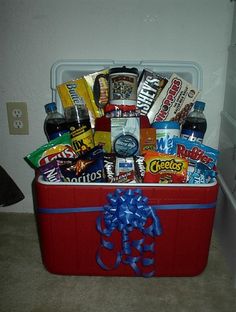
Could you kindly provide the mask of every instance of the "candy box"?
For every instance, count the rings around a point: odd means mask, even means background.
[[[172,74],[172,75],[165,86],[160,95],[152,106],[148,113],[148,117],[151,123],[157,121],[162,121],[167,120],[165,121],[173,120],[182,123],[188,114],[191,109],[194,102],[195,102],[200,91],[197,89],[190,83],[181,77],[176,74]]]
[[[73,183],[50,183],[43,181],[42,177],[36,177],[34,184],[37,202],[35,208],[38,225],[42,257],[45,268],[51,273],[67,275],[125,276],[194,276],[200,274],[204,269],[207,263],[216,203],[218,187],[217,183],[199,185],[175,184],[170,185],[152,184],[143,184]]]

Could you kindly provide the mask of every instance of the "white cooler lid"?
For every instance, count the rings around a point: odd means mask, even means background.
[[[113,60],[79,60],[62,60],[58,61],[52,65],[51,70],[51,78],[52,100],[57,103],[58,111],[62,112],[63,110],[59,95],[57,91],[56,86],[70,80],[72,80],[91,73],[99,71],[103,69],[114,67],[119,67],[123,66],[130,67],[135,67],[139,70],[140,74],[144,68],[149,69],[156,73],[168,78],[174,73],[175,73],[190,83],[195,87],[200,90],[202,89],[203,78],[202,77],[202,69],[197,63],[189,61],[151,61],[146,60],[138,61],[127,61],[121,60],[117,61]]]

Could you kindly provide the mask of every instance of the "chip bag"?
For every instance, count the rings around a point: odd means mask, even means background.
[[[173,155],[165,154],[153,151],[147,151],[144,155],[144,159],[146,167],[144,178],[144,182],[147,183],[185,183],[187,179],[187,174],[188,162],[187,160]]]
[[[219,151],[208,146],[195,141],[191,141],[183,138],[173,138],[174,144],[174,154],[180,157],[187,159],[189,163],[188,171],[188,175],[187,179],[188,183],[201,183],[198,181],[212,181],[210,177],[216,176],[216,165],[219,153]],[[210,171],[214,171],[211,174]]]
[[[55,159],[60,158],[75,159],[78,157],[71,145],[71,141],[70,134],[69,132],[61,136],[62,137],[57,137],[57,138],[40,147],[26,156],[25,159],[29,164],[35,168],[38,168],[46,164]]]

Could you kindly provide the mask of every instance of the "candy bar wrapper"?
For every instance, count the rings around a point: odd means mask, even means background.
[[[64,181],[63,177],[60,170],[59,166],[56,160],[51,161],[51,162],[44,165],[39,168],[39,170],[42,175],[44,180],[48,182],[60,182]]]
[[[117,158],[114,153],[106,153],[108,154],[104,154],[104,173],[106,182],[111,183],[128,183],[135,182],[135,176],[133,158],[124,159],[120,158]]]
[[[105,154],[104,155],[104,174],[106,182],[111,183],[115,182],[116,173],[115,171],[116,161],[116,157],[114,153],[107,153]]]
[[[104,70],[90,74],[84,76],[84,77],[91,102],[91,110],[94,117],[94,119],[102,117],[104,114],[104,109],[101,107],[98,107],[95,100],[94,87],[95,80],[98,75],[107,75],[109,71],[109,69],[104,69]],[[107,105],[108,100],[109,92],[108,86],[108,83],[106,79],[101,77],[99,80],[100,90],[100,97],[99,102],[103,103],[102,107],[103,106]]]
[[[59,94],[62,104],[63,108],[65,109],[72,106],[77,104],[81,104],[83,101],[86,105],[91,106],[90,102],[90,98],[87,90],[85,80],[82,78],[78,78],[80,79],[71,80],[57,86],[57,90]]]
[[[116,173],[116,178],[120,181],[126,177],[126,182],[130,183],[131,182],[135,182],[134,162],[134,161],[133,157],[122,158],[116,157],[116,169],[115,167]],[[128,174],[126,175],[123,174]]]
[[[112,149],[111,142],[111,133],[107,131],[96,131],[95,129],[94,136],[94,142],[95,146],[99,145],[102,146],[104,152],[107,153],[111,153]]]
[[[168,121],[173,120],[177,121],[182,124],[190,111],[199,94],[200,91],[195,88],[188,82],[182,78],[175,74],[173,74],[168,81],[163,90],[153,105],[148,113],[148,117],[151,123],[158,121],[164,121],[164,120]]]
[[[162,91],[168,80],[147,69],[144,69],[141,74],[138,86],[137,95],[137,109],[139,109],[141,113],[141,115],[147,115],[147,114],[151,108],[155,101]]]
[[[151,150],[155,151],[156,149],[156,129],[154,128],[141,128],[140,131],[140,154],[141,154],[147,151],[147,150]]]
[[[146,168],[145,167],[145,157],[141,155],[136,155],[138,156],[134,156],[134,161],[135,175],[135,179],[137,183],[143,183],[144,175],[145,177],[145,172]]]
[[[177,156],[159,153],[160,152],[147,151],[144,155],[145,159],[146,169],[144,178],[144,182],[149,183],[185,183],[187,179],[187,174],[188,162],[187,160]]]

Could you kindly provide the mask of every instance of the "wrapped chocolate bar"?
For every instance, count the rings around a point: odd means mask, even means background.
[[[158,75],[150,70],[144,69],[140,77],[137,93],[137,109],[139,109],[141,113],[141,115],[144,115],[149,114],[148,113],[156,99],[159,95],[168,81],[168,80]]]
[[[104,173],[106,182],[111,183],[128,183],[135,182],[134,162],[133,158],[119,158],[113,153],[106,153],[108,154],[104,154]]]
[[[50,162],[45,164],[39,168],[40,171],[42,175],[44,180],[48,182],[61,182],[64,180],[62,175],[58,164],[56,159],[54,159],[54,160]]]
[[[133,157],[122,158],[116,157],[116,175],[120,181],[122,175],[127,174],[130,180],[130,181],[128,180],[127,182],[135,182],[134,169],[134,161]]]
[[[142,183],[145,175],[145,169],[146,171],[145,164],[145,157],[140,155],[136,155],[138,156],[134,156],[134,161],[135,175],[135,179],[137,183]]]
[[[95,119],[103,116],[104,114],[104,110],[103,110],[105,106],[108,102],[108,94],[109,90],[108,85],[107,78],[105,78],[108,74],[108,69],[103,69],[105,70],[100,71],[90,74],[84,76],[84,78],[86,82],[87,88],[91,101],[91,106],[93,114]]]

